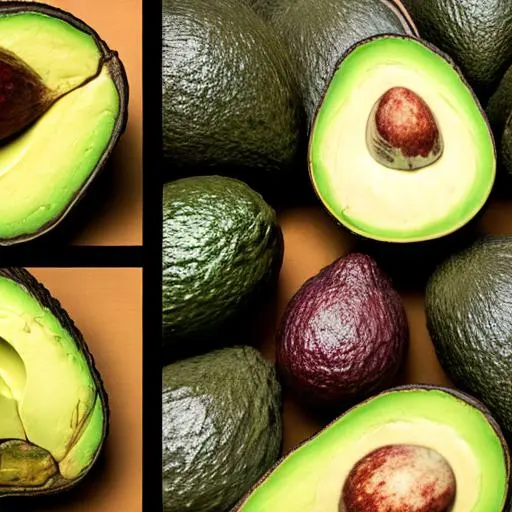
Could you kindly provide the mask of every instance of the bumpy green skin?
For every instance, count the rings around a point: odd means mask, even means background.
[[[501,164],[505,171],[512,176],[512,65],[505,74],[500,83],[496,91],[490,98],[486,111],[494,133],[497,142]]]
[[[427,285],[426,299],[427,324],[441,365],[458,387],[471,393],[487,405],[503,428],[512,433],[512,390],[510,386],[510,370],[512,363],[512,236],[486,237],[466,250],[452,257],[438,268]]]
[[[449,54],[459,66],[481,100],[486,100],[503,74],[512,53],[512,3],[508,0],[401,0],[411,14],[422,37]]]
[[[236,347],[225,349],[175,363],[164,368],[162,393],[163,415],[163,499],[165,512],[221,512],[229,510],[270,467],[279,457],[282,432],[280,412],[281,391],[273,365],[267,363],[256,350],[250,347]]]
[[[277,276],[281,267],[283,255],[283,238],[274,210],[264,201],[262,197],[243,182],[231,178],[217,176],[187,177],[164,185],[163,199],[164,211],[163,238],[163,326],[164,344],[173,344],[178,340],[210,341],[221,335],[230,322],[243,313]]]
[[[242,0],[250,6],[251,6],[254,11],[260,15],[263,19],[268,20],[279,3],[279,0]]]
[[[415,32],[403,15],[393,3],[380,0],[282,0],[279,5],[272,14],[270,22],[287,43],[293,56],[307,117],[310,125],[317,107],[340,58],[351,46],[368,37],[385,33],[414,34]]]
[[[201,174],[219,174],[241,178],[254,186],[294,169],[301,138],[301,108],[289,53],[272,29],[251,7],[238,0],[164,0],[163,7],[163,143],[166,163],[166,179]]]

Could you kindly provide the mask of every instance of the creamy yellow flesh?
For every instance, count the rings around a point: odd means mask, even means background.
[[[43,307],[19,285],[6,278],[0,278],[0,337],[3,341],[0,345],[0,439],[20,438],[25,439],[49,451],[59,464],[63,477],[74,478],[93,460],[101,441],[104,417],[94,381],[85,358],[78,350],[73,339],[50,312]]]

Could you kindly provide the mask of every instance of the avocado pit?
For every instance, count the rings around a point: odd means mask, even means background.
[[[439,159],[443,150],[443,142],[437,122],[427,103],[416,93],[406,87],[393,87],[383,94],[375,104],[368,119],[366,136],[368,149],[374,160],[387,167],[399,170],[417,170],[430,165]]]
[[[455,501],[456,483],[453,471],[447,460],[436,451],[426,447],[415,445],[387,445],[370,452],[356,463],[345,481],[339,506],[339,512],[448,512]]]

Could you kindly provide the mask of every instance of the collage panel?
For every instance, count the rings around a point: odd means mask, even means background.
[[[0,507],[7,512],[107,512],[115,510],[138,512],[142,511],[142,269],[133,268],[37,268],[10,268],[0,270],[0,458]]]

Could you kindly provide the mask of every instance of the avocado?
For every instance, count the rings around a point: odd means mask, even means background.
[[[243,182],[232,178],[219,176],[197,176],[166,183],[163,192],[163,331],[164,345],[176,351],[182,344],[212,342],[223,338],[234,322],[244,316],[271,284],[275,283],[281,267],[283,258],[283,237],[274,211],[260,195]]]
[[[101,379],[81,334],[59,303],[29,272],[22,268],[0,269],[0,498],[5,497],[49,494],[62,491],[78,483],[88,472],[97,459],[107,434],[109,412],[106,394]]]
[[[251,6],[252,9],[264,19],[268,21],[279,2],[279,0],[244,0],[247,5]]]
[[[0,198],[0,245],[8,245],[33,239],[55,227],[71,210],[104,165],[125,127],[127,115],[128,88],[124,69],[116,53],[111,50],[91,28],[67,12],[40,3],[7,1],[0,4],[0,96],[2,103],[0,118]]]
[[[499,151],[499,166],[506,172],[508,176],[512,177],[512,65],[505,74],[500,83],[497,89],[490,99],[487,106],[486,112],[490,121]]]
[[[163,408],[163,500],[165,512],[227,512],[268,469],[279,458],[282,432],[280,412],[281,394],[273,365],[265,361],[258,351],[248,346],[237,346],[216,351],[177,362],[163,368],[162,404]]]
[[[283,379],[305,403],[340,409],[350,401],[359,401],[389,385],[400,367],[408,345],[408,326],[405,311],[399,295],[393,288],[391,283],[372,258],[364,254],[350,253],[327,266],[303,285],[291,300],[283,316],[276,340],[276,357],[279,372]]]
[[[487,405],[500,423],[508,432],[512,432],[512,393],[509,386],[512,355],[510,345],[512,334],[512,236],[488,236],[479,240],[465,250],[454,255],[439,266],[429,281],[426,292],[426,303],[427,325],[439,360],[443,368],[457,386],[471,393]]]
[[[339,63],[318,109],[311,133],[308,158],[311,179],[317,195],[336,220],[358,235],[371,239],[393,243],[418,242],[439,238],[458,230],[474,218],[487,201],[494,183],[496,171],[496,153],[493,136],[486,117],[471,89],[450,58],[431,45],[409,36],[383,35],[363,41],[351,48]]]
[[[390,389],[354,407],[282,459],[257,483],[235,509],[240,512],[273,512],[278,511],[311,512],[358,512],[398,510],[412,512],[487,512],[504,510],[508,491],[510,468],[508,449],[499,427],[485,407],[469,395],[445,388],[414,385]]]
[[[269,192],[294,172],[302,136],[302,110],[289,53],[272,28],[249,6],[239,0],[183,0],[179,1],[163,0],[163,46],[162,50],[163,74],[163,145],[165,164],[165,180],[202,174],[219,174],[242,179],[258,190]]]
[[[452,57],[482,101],[486,101],[505,71],[512,52],[512,3],[506,0],[488,1],[462,0],[401,0],[412,16],[422,37],[448,54]]]
[[[270,23],[287,43],[293,58],[308,122],[308,129],[311,124],[318,104],[339,59],[353,44],[368,37],[384,33],[392,33],[418,35],[416,29],[412,21],[404,9],[393,1],[380,0],[281,0],[270,16]]]

